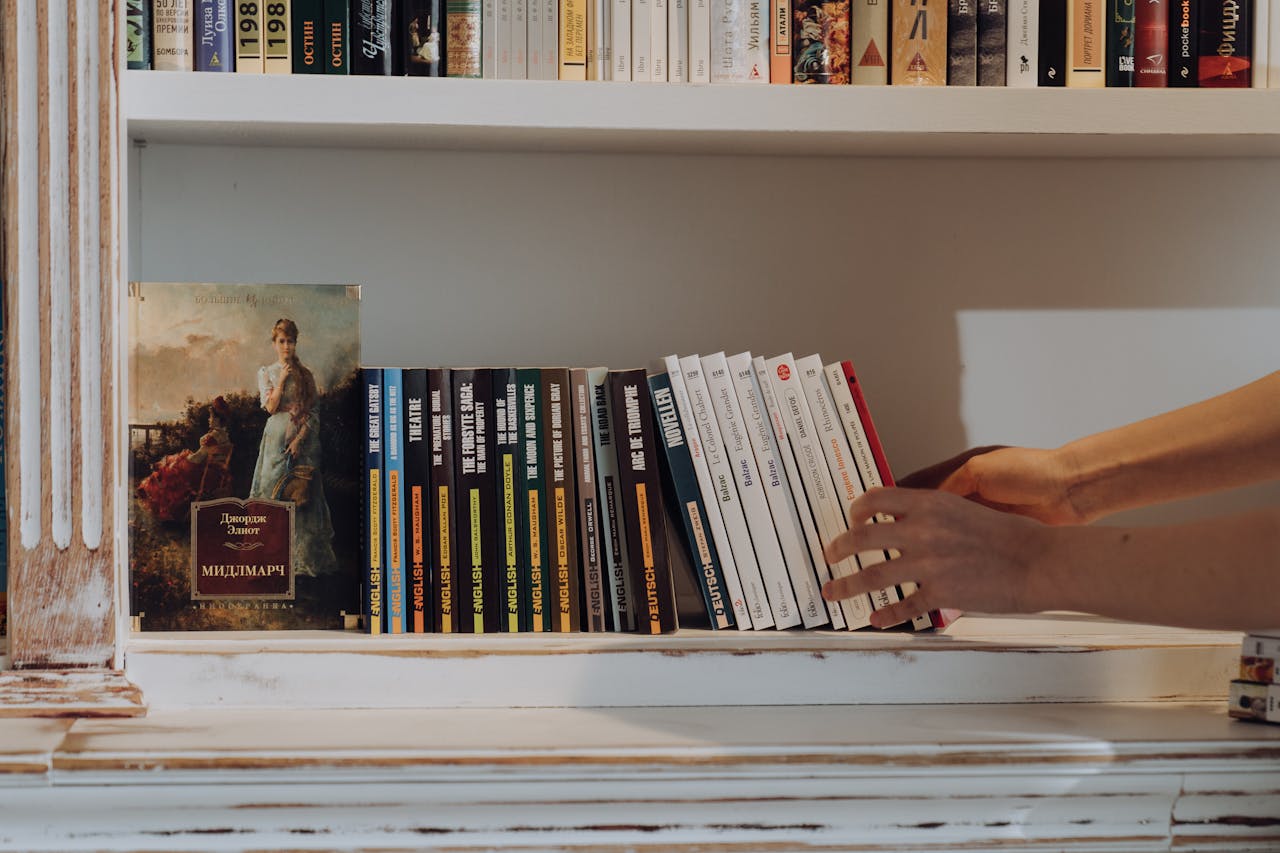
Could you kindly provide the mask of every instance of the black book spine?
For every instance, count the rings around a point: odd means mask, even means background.
[[[977,73],[979,86],[1006,86],[1007,42],[1007,0],[979,0],[977,47]]]
[[[576,523],[576,493],[573,466],[572,427],[570,409],[569,371],[565,368],[551,368],[542,370],[542,391],[544,411],[544,451],[545,455],[549,570],[547,586],[550,596],[544,605],[551,611],[553,632],[575,632],[581,630]]]
[[[403,67],[403,73],[409,76],[443,77],[447,75],[447,29],[443,24],[445,20],[445,0],[402,0],[396,22],[398,31],[394,40],[396,50],[400,57],[399,62]]]
[[[379,76],[391,76],[393,60],[392,41],[392,0],[351,0],[350,17],[350,73],[354,75]]]
[[[1066,87],[1067,15],[1067,0],[1041,0],[1038,33],[1038,87]]]
[[[349,73],[348,49],[349,45],[349,25],[348,0],[324,0],[324,36],[322,42],[324,52],[322,57],[325,73],[343,75]]]
[[[366,367],[362,369],[362,378],[365,390],[366,419],[365,442],[366,458],[364,492],[364,514],[363,539],[365,558],[363,609],[365,628],[371,635],[384,633],[383,584],[384,550],[382,544],[383,515],[382,510],[383,487],[382,483],[383,459],[382,414],[382,369]]]
[[[292,74],[320,74],[325,72],[325,0],[293,0],[291,12],[291,31],[293,43],[292,58]]]
[[[431,452],[430,457],[430,515],[432,571],[431,586],[433,624],[441,633],[455,633],[462,630],[458,609],[462,602],[456,570],[455,503],[455,452],[451,374],[447,369],[433,368],[427,371]]]
[[[1252,0],[1200,0],[1200,25],[1198,53],[1198,86],[1205,88],[1250,88],[1252,79]]]
[[[1135,0],[1106,0],[1107,21],[1106,44],[1106,87],[1132,87],[1134,83],[1135,55],[1134,51],[1135,19]]]
[[[536,368],[520,368],[518,374],[521,415],[521,430],[524,506],[524,564],[527,569],[524,579],[522,595],[528,629],[535,632],[550,632],[552,628],[549,610],[546,606],[547,588],[548,543],[546,513],[546,489],[541,371]]]
[[[494,457],[496,514],[497,556],[500,573],[501,631],[515,633],[525,629],[521,601],[521,490],[517,379],[515,370],[510,367],[492,370],[493,422],[495,453]]]
[[[1168,87],[1187,88],[1198,87],[1199,17],[1200,0],[1171,0],[1171,5],[1169,28],[1169,58],[1167,83]]]
[[[127,0],[126,11],[126,46],[127,68],[132,69],[150,69],[152,65],[151,39],[152,35],[151,10],[151,0]]]
[[[623,504],[635,589],[642,597],[638,620],[640,633],[654,634],[674,631],[678,626],[673,583],[667,549],[666,521],[656,455],[654,422],[645,370],[611,371],[609,378]]]
[[[417,634],[432,631],[432,608],[430,604],[430,466],[429,393],[425,368],[404,369],[403,380],[404,422],[405,426],[404,469],[409,578],[408,603],[408,630]]]
[[[460,582],[470,606],[462,610],[471,617],[462,621],[471,633],[490,633],[499,631],[501,617],[495,507],[494,444],[491,371],[487,369],[458,369],[453,371],[456,447],[458,568],[461,573]]]
[[[582,583],[582,611],[585,617],[585,628],[591,632],[607,631],[605,593],[600,544],[600,521],[592,431],[592,391],[586,368],[574,368],[570,375],[572,389],[573,455],[576,479],[580,572]]]
[[[978,86],[978,16],[977,3],[983,0],[949,0],[947,37],[948,51],[948,68],[947,85],[958,86]]]

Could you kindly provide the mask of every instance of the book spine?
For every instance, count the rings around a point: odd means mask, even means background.
[[[1253,88],[1268,88],[1271,66],[1271,23],[1272,17],[1271,0],[1255,0],[1252,11],[1253,22],[1252,33],[1252,53],[1251,76]],[[1169,0],[1165,0],[1164,4],[1167,8]]]
[[[947,86],[978,86],[978,9],[976,4],[983,0],[948,0],[947,55]]]
[[[393,55],[392,44],[392,23],[393,13],[391,0],[351,0],[352,4],[350,19],[350,42],[352,46],[349,72],[354,75],[375,76],[390,76],[392,72]]]
[[[686,541],[712,629],[733,628],[734,621],[722,572],[706,520],[705,506],[699,492],[696,476],[668,374],[660,373],[648,377],[651,400],[659,428],[662,469],[667,475],[678,514],[685,533]]]
[[[778,403],[764,357],[755,357],[751,363],[756,380],[755,386],[772,430],[777,456],[784,472],[795,520],[799,524],[809,556],[808,574],[800,578],[793,577],[793,583],[798,595],[802,589],[807,591],[800,601],[809,595],[821,600],[820,583],[831,578],[830,570],[825,560],[821,541],[814,514],[806,498],[798,454],[788,434],[781,408]],[[824,602],[828,621],[834,629],[846,628],[842,609],[836,602]]]
[[[1276,683],[1277,669],[1277,659],[1273,657],[1247,656],[1241,655],[1238,676],[1241,680],[1259,683]]]
[[[381,368],[362,368],[362,379],[365,391],[366,422],[365,439],[366,463],[365,467],[366,477],[364,492],[364,548],[366,560],[364,579],[363,613],[366,630],[372,634],[381,634],[385,631],[384,602],[384,563],[382,501],[384,493],[383,482],[383,381]]]
[[[605,81],[610,79],[610,51],[608,37],[610,24],[609,19],[611,8],[610,0],[588,0],[588,80]]]
[[[262,74],[262,6],[258,0],[236,0],[236,73],[247,74]]]
[[[498,44],[501,38],[497,21],[497,10],[498,0],[478,0],[480,9],[480,26],[479,30],[480,48],[480,76],[485,79],[497,79],[498,75],[497,62]]]
[[[405,632],[407,579],[405,556],[404,478],[404,435],[402,421],[402,403],[403,387],[402,370],[398,368],[383,368],[385,503],[385,522],[387,605],[387,633],[398,634]]]
[[[668,57],[668,81],[674,83],[683,83],[689,80],[688,60],[689,54],[689,12],[687,0],[669,0],[668,30],[667,35]]]
[[[852,47],[850,39],[851,13],[849,3],[825,3],[820,0],[792,0],[793,25],[791,81],[796,84],[849,84],[851,80],[850,53]],[[746,66],[746,58],[738,56],[737,46],[742,38],[742,22],[735,17],[738,26],[719,33],[713,21],[713,37],[717,46],[716,63],[732,70],[717,80],[713,68],[713,82],[735,82],[742,79],[742,71]],[[745,6],[747,0],[721,0],[729,9],[738,10]]]
[[[572,466],[572,439],[571,400],[568,368],[550,368],[543,370],[542,377],[545,467],[547,476],[547,516],[549,539],[549,568],[548,589],[551,595],[547,605],[551,612],[553,631],[563,633],[580,631],[578,560],[575,521],[576,494]]]
[[[292,73],[297,74],[324,74],[324,56],[323,45],[324,23],[324,0],[293,0],[292,15]],[[260,55],[256,71],[263,71]],[[237,71],[241,71],[240,60],[238,56]]]
[[[775,84],[792,84],[791,0],[771,0],[770,11],[770,64],[769,81]],[[695,27],[694,17],[700,7],[707,9],[706,0],[690,0],[690,25],[691,39],[698,37]],[[691,53],[691,69],[693,66],[693,57],[697,52],[695,48]]]
[[[751,630],[752,624],[744,592],[732,551],[701,435],[701,430],[679,359],[674,355],[664,357],[663,363],[670,383],[691,458],[709,529],[728,592],[735,626],[739,630]],[[700,359],[696,362],[700,371]]]
[[[126,56],[128,69],[144,70],[152,68],[152,21],[151,0],[127,0],[125,18]]]
[[[731,357],[727,361],[741,416],[758,469],[768,511],[768,526],[772,527],[778,540],[788,587],[795,599],[801,621],[807,629],[829,623],[804,542],[804,533],[801,527],[783,468],[776,451],[776,440],[771,423],[762,400],[750,353],[741,353]]]
[[[614,434],[608,390],[608,373],[606,368],[591,368],[587,373],[592,392],[593,420],[592,438],[596,471],[596,480],[600,511],[600,548],[602,552],[606,586],[609,593],[609,619],[614,631],[632,631],[636,629],[634,612],[631,607],[632,596],[626,550],[625,529],[621,515],[617,457],[613,438]]]
[[[1230,685],[1228,712],[1232,718],[1265,722],[1280,723],[1280,685],[1255,683],[1239,680],[1233,680]]]
[[[1038,38],[1039,13],[1040,7],[1039,0],[1009,0],[1006,71],[1006,85],[1019,88],[1036,88],[1039,45]]]
[[[587,79],[587,0],[558,0],[559,22],[558,36],[559,56],[558,78],[562,80],[572,80],[583,81]]]
[[[1172,4],[1170,16],[1169,63],[1167,82],[1168,87],[1185,88],[1198,87],[1199,0],[1169,0]]]
[[[445,0],[405,0],[395,26],[399,29],[399,42],[404,73],[409,76],[444,77],[447,73],[447,55],[445,19]]]
[[[500,368],[492,371],[493,418],[497,524],[497,561],[499,565],[502,613],[502,630],[511,633],[527,630],[527,620],[522,600],[522,532],[523,482],[520,469],[520,454],[517,375],[514,368]]]
[[[828,544],[846,528],[839,501],[821,443],[817,436],[813,418],[806,395],[801,385],[796,364],[790,353],[766,360],[768,375],[784,419],[786,431],[793,446],[805,494],[823,545]],[[872,609],[869,596],[861,595],[839,601],[846,628],[850,630],[867,626]],[[828,564],[824,561],[819,571],[819,582],[824,583],[832,577],[845,577],[860,570],[856,559],[851,557],[838,563]]]
[[[852,503],[866,491],[843,430],[820,357],[816,355],[795,360],[812,415],[815,435],[821,443],[838,500],[841,527],[848,529],[847,521]],[[896,588],[876,590],[871,595],[873,607],[880,610],[901,600]],[[885,562],[886,554],[882,551],[863,551],[856,555],[857,564],[862,568]]]
[[[497,32],[495,49],[496,53],[496,76],[500,79],[514,79],[512,69],[513,61],[513,46],[514,6],[513,0],[497,0],[496,18]]]
[[[635,82],[651,82],[653,78],[652,65],[652,0],[632,0],[631,53],[632,59],[631,80]]]
[[[432,608],[430,602],[430,544],[431,535],[430,512],[430,410],[428,381],[425,368],[403,370],[404,412],[404,481],[407,539],[408,589],[408,607],[407,630],[414,633],[424,633],[432,630]]]
[[[703,372],[720,429],[726,455],[734,474],[734,482],[746,521],[747,529],[765,588],[775,627],[782,629],[793,627],[801,623],[801,618],[770,512],[746,426],[743,421],[726,357],[722,352],[702,358]]]
[[[891,38],[892,48],[891,83],[895,85],[946,86],[948,29],[947,11],[940,2],[935,8],[913,0],[894,0]]]
[[[324,0],[325,26],[323,44],[323,59],[325,73],[343,75],[349,73],[348,51],[349,29],[348,4],[347,0]]]
[[[1280,664],[1280,638],[1259,636],[1252,634],[1246,634],[1242,640],[1241,653],[1242,657],[1254,657],[1271,659]]]
[[[592,392],[588,371],[582,367],[570,371],[572,425],[573,429],[573,458],[576,480],[579,556],[585,630],[592,632],[602,632],[607,630],[604,580],[602,568],[599,528],[599,512],[592,432]]]
[[[633,56],[632,47],[633,38],[632,31],[632,0],[610,0],[610,59],[611,71],[610,78],[614,81],[631,81]],[[691,50],[697,52],[697,42],[693,40],[695,36],[691,29]],[[701,3],[705,6],[706,0],[692,0]],[[694,21],[691,17],[691,28]]]
[[[766,43],[767,31],[764,27],[767,8],[760,0],[711,0],[710,7],[711,63],[710,82],[745,82],[768,83],[769,61]],[[844,82],[848,82],[848,4],[838,4],[837,16],[843,16],[843,27],[836,21],[829,25],[830,39],[833,43],[843,43]],[[805,2],[793,2],[793,14],[798,15],[805,6]],[[818,38],[815,53],[820,50],[824,40]],[[799,27],[798,38],[803,37],[804,27]],[[793,66],[796,58],[793,44]],[[794,81],[802,82],[797,74]]]
[[[1064,87],[1066,83],[1067,4],[1070,0],[1040,0],[1039,12],[1037,72],[1037,85],[1041,87]]]
[[[462,630],[459,614],[463,599],[456,567],[456,507],[455,450],[452,384],[450,370],[432,367],[427,372],[430,418],[431,463],[430,472],[430,525],[432,569],[431,595],[434,627],[441,633],[456,633]]]
[[[1268,88],[1280,88],[1280,8],[1268,15],[1268,37],[1267,41],[1269,54],[1268,69]]]
[[[549,632],[552,628],[550,613],[546,605],[548,598],[547,578],[548,554],[548,535],[546,505],[546,485],[541,372],[535,368],[522,368],[517,371],[520,398],[523,474],[522,481],[524,509],[524,562],[527,568],[522,597],[526,607],[525,621],[532,632]]]
[[[544,79],[551,80],[557,79],[559,64],[559,51],[558,38],[559,28],[558,17],[559,13],[557,0],[544,0],[542,8],[543,17],[542,22],[542,38],[544,57],[543,69]]]
[[[690,35],[689,80],[694,83],[711,83],[711,0],[689,0],[689,31]]]
[[[654,423],[645,370],[610,371],[609,376],[613,421],[619,431],[617,435],[618,461],[622,491],[622,503],[631,551],[631,564],[635,573],[632,586],[640,594],[639,631],[646,634],[674,632],[678,626],[673,579],[668,558],[666,520],[656,455]]]
[[[703,492],[708,505],[714,501],[719,507],[726,533],[725,546],[718,551],[722,557],[727,553],[732,555],[751,627],[758,630],[773,626],[773,617],[737,490],[734,474],[724,444],[700,358],[696,355],[680,358],[679,365],[689,397],[691,411],[695,420],[710,475],[710,492]]]
[[[888,5],[878,0],[853,0],[851,10],[851,58],[852,62],[851,81],[854,85],[888,85],[888,67],[885,56],[889,45],[889,14]]]
[[[979,0],[978,23],[978,86],[1005,86],[1007,74],[1006,62],[1007,56],[1007,0]]]
[[[542,79],[542,31],[541,24],[543,3],[551,0],[527,0],[526,53],[526,79]]]
[[[1106,78],[1106,87],[1118,88],[1131,87],[1135,84],[1135,35],[1136,17],[1135,0],[1105,0],[1107,17],[1105,74]]]
[[[651,79],[655,82],[668,82],[668,41],[667,37],[668,21],[668,0],[649,0],[651,6],[650,13],[650,30]]]
[[[1106,31],[1105,0],[1068,0],[1067,43],[1067,86],[1075,88],[1103,88],[1106,83]]]
[[[191,71],[194,67],[193,39],[194,13],[193,0],[149,0],[152,4],[153,48],[153,63],[156,70],[165,71]]]
[[[529,4],[528,0],[511,0],[512,16],[510,78],[515,79],[528,79],[528,26]]]
[[[1169,23],[1168,18],[1169,6],[1167,0],[1148,0],[1139,3],[1135,16],[1135,86],[1145,88],[1162,88],[1167,86],[1168,70]]]
[[[1198,71],[1198,85],[1203,88],[1251,88],[1251,14],[1252,0],[1201,0]]]
[[[263,60],[264,74],[292,74],[291,28],[291,5],[293,0],[267,0],[263,4]]]
[[[444,41],[446,53],[446,72],[448,76],[477,78],[482,76],[481,54],[482,48],[482,18],[480,0],[446,0],[446,32]],[[543,0],[543,5],[554,5],[555,0]]]
[[[457,369],[452,372],[456,439],[457,515],[456,536],[460,585],[470,606],[462,608],[464,631],[477,634],[497,632],[501,625],[498,582],[498,563],[496,550],[495,479],[493,475],[494,441],[492,418],[492,378],[488,369]]]

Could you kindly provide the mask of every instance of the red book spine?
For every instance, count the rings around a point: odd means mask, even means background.
[[[1135,12],[1136,41],[1135,46],[1136,72],[1134,85],[1138,87],[1159,88],[1167,86],[1169,37],[1168,0],[1139,0]]]

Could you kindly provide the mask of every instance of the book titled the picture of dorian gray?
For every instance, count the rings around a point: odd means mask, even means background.
[[[129,342],[130,610],[140,630],[257,630],[343,627],[359,611],[362,421],[359,375],[359,287],[350,285],[130,283],[128,297]]]

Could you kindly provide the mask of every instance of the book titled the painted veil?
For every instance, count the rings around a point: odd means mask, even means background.
[[[133,283],[129,287],[129,528],[130,610],[142,630],[255,630],[344,627],[344,615],[359,614],[363,457],[359,362],[359,286]]]

